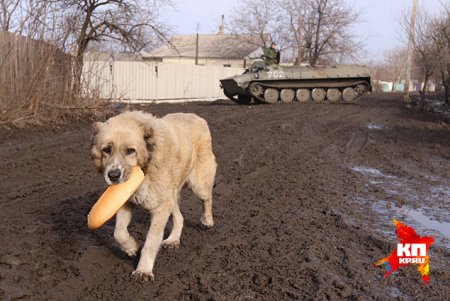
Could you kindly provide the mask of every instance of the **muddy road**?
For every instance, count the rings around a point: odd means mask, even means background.
[[[182,190],[181,207],[185,220],[180,250],[160,250],[154,269],[156,280],[152,283],[131,282],[130,275],[138,262],[123,255],[113,240],[114,219],[97,231],[88,231],[85,216],[106,186],[90,162],[90,126],[89,122],[57,128],[38,128],[26,130],[1,130],[0,159],[0,231],[2,239],[0,246],[0,300],[307,300],[314,299],[393,300],[438,300],[450,297],[450,188],[450,123],[438,116],[414,112],[406,108],[399,95],[366,95],[357,105],[328,105],[238,106],[226,101],[211,103],[150,105],[141,108],[159,116],[174,112],[191,112],[199,114],[210,123],[218,168],[214,197],[215,227],[203,231],[199,219],[202,206],[190,191]],[[392,218],[398,219],[416,228],[418,234],[435,236],[436,243],[430,250],[431,273],[429,287],[425,286],[416,267],[401,268],[399,273],[384,280],[384,270],[373,263],[392,252],[397,242]],[[135,212],[130,231],[142,245],[149,223],[149,216],[139,208]]]

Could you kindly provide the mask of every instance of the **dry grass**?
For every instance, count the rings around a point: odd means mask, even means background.
[[[97,98],[82,98],[78,96],[73,96],[71,92],[72,57],[50,44],[15,35],[0,30],[0,125],[11,125],[20,126],[31,124],[63,123],[89,117],[98,117],[108,113],[110,107],[108,103]]]

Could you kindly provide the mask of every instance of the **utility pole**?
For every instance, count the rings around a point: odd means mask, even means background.
[[[219,27],[219,31],[218,33],[219,35],[223,35],[224,33],[224,25],[225,27],[224,20],[224,16],[222,13],[221,22],[221,23]]]
[[[302,61],[302,37],[301,33],[302,25],[302,21],[300,13],[299,12],[297,23],[298,28],[297,29],[297,45],[298,49],[297,56],[297,64],[300,65]]]
[[[196,41],[195,58],[195,65],[198,65],[198,58],[199,42],[199,23],[197,23],[197,28]]]
[[[412,58],[412,54],[414,43],[414,30],[416,14],[417,2],[419,0],[413,0],[412,12],[411,17],[409,33],[409,40],[407,56],[406,69],[406,78],[405,89],[405,93],[404,97],[405,101],[409,101],[409,90],[410,86],[411,70]]]

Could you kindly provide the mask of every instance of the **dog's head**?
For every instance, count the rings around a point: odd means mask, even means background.
[[[134,166],[140,166],[145,174],[148,165],[151,159],[151,155],[153,148],[153,129],[148,121],[147,123],[142,112],[127,112],[111,118],[105,122],[95,122],[93,125],[93,136],[91,153],[94,164],[98,171],[103,174],[106,181],[109,185],[123,182],[128,179]]]

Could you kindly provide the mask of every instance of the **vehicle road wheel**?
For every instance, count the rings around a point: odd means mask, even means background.
[[[279,94],[278,90],[271,88],[269,88],[265,90],[264,94],[264,98],[267,103],[275,103],[278,101],[279,95]]]
[[[357,95],[354,89],[350,87],[348,87],[344,89],[342,93],[342,97],[345,102],[354,102],[356,98]]]
[[[341,95],[339,89],[333,88],[327,90],[327,99],[331,102],[337,102],[341,99]]]
[[[325,90],[322,88],[314,88],[312,91],[312,99],[316,102],[323,102],[325,100],[326,94]]]
[[[311,94],[310,90],[306,89],[298,89],[296,92],[296,97],[299,102],[304,103],[309,102],[311,98]]]
[[[282,101],[286,103],[290,103],[294,100],[295,96],[295,94],[294,90],[290,89],[282,89],[280,93],[280,97]]]
[[[362,84],[360,84],[355,87],[355,91],[358,95],[362,95],[366,93],[366,86]]]

